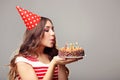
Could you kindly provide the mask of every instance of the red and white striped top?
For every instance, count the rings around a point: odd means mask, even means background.
[[[17,57],[15,62],[17,63],[20,62],[25,62],[31,65],[32,65],[33,68],[39,80],[42,80],[47,71],[47,70],[49,66],[49,64],[45,64],[37,60],[37,59],[30,56],[26,58],[21,56],[19,57]],[[58,67],[55,67],[55,68],[53,76],[53,80],[58,80]],[[21,80],[20,76],[18,76],[18,80]]]

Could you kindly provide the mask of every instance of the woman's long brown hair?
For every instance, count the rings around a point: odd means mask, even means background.
[[[17,76],[18,72],[17,74],[17,69],[15,61],[16,59],[16,57],[21,56],[25,57],[29,55],[33,55],[38,56],[38,52],[36,52],[36,49],[38,49],[41,41],[40,42],[40,38],[42,38],[44,34],[44,30],[43,30],[45,25],[47,21],[49,21],[53,24],[51,20],[47,18],[43,17],[41,17],[41,21],[40,22],[36,27],[31,30],[26,30],[25,35],[24,33],[24,38],[23,42],[20,47],[18,54],[14,56],[12,60],[10,62],[10,70],[8,76],[9,76],[9,80],[15,80]],[[54,45],[52,48],[46,47],[45,46],[44,53],[45,53],[49,55],[49,59],[51,60],[52,58],[58,54],[58,50],[56,48],[56,41]]]

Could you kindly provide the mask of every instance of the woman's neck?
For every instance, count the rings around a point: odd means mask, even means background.
[[[38,55],[38,60],[43,63],[45,64],[49,64],[50,62],[49,56],[46,54],[43,53]]]
[[[37,52],[38,55],[38,59],[39,61],[44,63],[47,64],[50,62],[49,57],[48,55],[44,53],[44,49],[45,47],[44,46],[40,46],[37,50],[38,54]]]
[[[44,54],[44,49],[45,47],[44,46],[40,46],[40,47],[36,49],[36,52],[39,54],[37,55],[41,54],[39,55]]]

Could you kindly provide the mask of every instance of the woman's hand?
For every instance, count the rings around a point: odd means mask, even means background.
[[[67,64],[77,61],[83,59],[83,56],[82,56],[79,58],[62,58],[58,56],[55,56],[52,61],[56,64],[64,65]]]

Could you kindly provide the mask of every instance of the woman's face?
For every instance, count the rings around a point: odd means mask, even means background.
[[[53,46],[55,43],[55,37],[54,28],[51,22],[49,21],[47,21],[45,26],[44,29],[44,34],[42,39],[41,40],[41,44],[46,47],[53,47]]]

